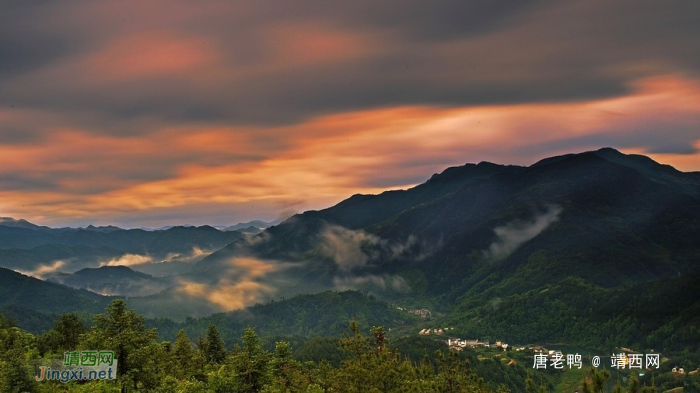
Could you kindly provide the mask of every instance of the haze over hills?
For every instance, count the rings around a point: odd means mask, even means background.
[[[61,228],[56,229],[34,225],[23,220],[19,220],[10,225],[5,225],[8,221],[0,224],[0,265],[40,277],[46,274],[56,272],[70,273],[84,268],[104,266],[124,265],[144,268],[146,273],[165,275],[189,269],[189,264],[235,240],[244,237],[242,233],[234,231],[228,232],[220,231],[208,226],[194,227],[174,227],[167,230],[149,231],[138,229],[127,230],[114,227]],[[161,266],[159,262],[168,262]]]
[[[221,228],[222,230],[227,231],[241,231],[247,233],[258,233],[265,229],[280,223],[285,220],[278,220],[267,222],[260,220],[254,220],[252,221],[239,223],[234,225]]]
[[[444,320],[465,335],[510,337],[519,341],[566,340],[652,345],[680,335],[673,345],[682,346],[698,337],[696,315],[688,310],[700,310],[700,296],[693,289],[700,279],[700,172],[684,173],[643,156],[624,154],[610,148],[544,159],[528,167],[481,163],[449,168],[410,190],[390,191],[377,195],[355,195],[327,209],[299,214],[254,236],[220,231],[210,227],[178,228],[154,232],[135,230],[43,230],[0,226],[0,263],[13,269],[23,264],[36,268],[39,253],[56,252],[79,261],[70,266],[97,267],[94,262],[108,254],[114,266],[129,252],[133,269],[154,275],[169,270],[168,288],[145,297],[129,298],[132,306],[149,317],[167,317],[180,319],[236,309],[282,297],[328,290],[362,289],[400,305],[433,307],[447,315]],[[191,253],[196,249],[212,251],[178,264],[137,257]],[[670,313],[648,314],[665,295],[684,297]],[[127,288],[140,282],[128,271],[127,281],[110,282],[116,287]],[[642,325],[634,335],[618,327],[627,325]],[[615,321],[606,331],[592,327]],[[675,332],[661,338],[660,331]]]
[[[77,271],[71,274],[65,273],[52,273],[43,278],[47,281],[55,282],[75,288],[84,289],[97,293],[107,295],[127,296],[134,297],[151,295],[162,291],[170,287],[174,284],[170,279],[156,277],[143,273],[135,271],[126,266],[120,265],[115,266],[104,266],[97,268],[85,268]]]

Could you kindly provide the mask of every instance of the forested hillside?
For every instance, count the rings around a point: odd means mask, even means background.
[[[0,391],[47,392],[55,390],[85,392],[101,391],[234,392],[360,392],[374,391],[391,392],[546,392],[558,386],[570,374],[563,370],[537,371],[527,369],[528,355],[509,353],[487,358],[469,351],[459,352],[438,350],[432,357],[417,361],[401,352],[407,343],[393,345],[386,327],[378,326],[363,326],[351,321],[343,336],[336,341],[338,350],[345,354],[336,364],[299,360],[289,342],[277,341],[273,351],[266,350],[260,337],[252,327],[243,328],[239,345],[227,345],[215,324],[210,324],[204,333],[193,340],[181,329],[173,341],[159,341],[157,329],[147,328],[143,317],[128,308],[124,300],[116,300],[102,313],[94,316],[92,326],[87,329],[75,314],[65,314],[57,318],[52,329],[44,335],[36,336],[12,326],[12,322],[0,315]],[[64,351],[97,349],[112,350],[118,360],[116,379],[86,381],[34,380],[37,370],[32,367],[51,359],[62,359]],[[619,375],[614,387],[616,392],[655,392],[660,387],[682,386],[688,392],[700,388],[700,377],[691,374],[675,380],[666,378],[665,369],[654,376],[641,380],[634,374],[625,376],[627,382],[622,385]],[[593,369],[573,374],[582,377],[572,385],[584,392],[606,391],[611,379],[610,371]],[[411,344],[414,350],[421,346],[419,339]],[[425,349],[435,349],[434,345],[422,343]]]

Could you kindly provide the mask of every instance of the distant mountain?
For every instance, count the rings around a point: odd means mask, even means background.
[[[18,220],[10,217],[0,217],[0,226],[15,228],[38,229],[50,229],[47,227],[42,227],[29,222],[23,219]]]
[[[113,227],[100,227],[48,229],[40,230],[26,225],[18,226],[12,226],[0,225],[0,249],[28,249],[47,244],[59,244],[69,246],[107,247],[124,252],[144,254],[149,252],[153,254],[175,252],[190,252],[193,246],[207,249],[220,247],[243,236],[238,233],[220,231],[210,226],[192,227],[173,227],[167,230],[153,231],[146,231],[139,229],[126,230]]]
[[[90,225],[84,229],[89,230],[91,230],[101,232],[112,232],[122,230],[124,229],[112,225],[104,226],[96,226]]]
[[[174,285],[170,280],[159,278],[143,273],[135,271],[125,266],[103,266],[98,268],[85,268],[71,274],[61,273],[54,273],[44,277],[48,281],[55,282],[79,289],[86,289],[93,292],[105,295],[112,295],[133,297],[146,296],[160,292]]]
[[[238,231],[246,233],[258,233],[263,230],[272,226],[277,225],[282,221],[279,220],[268,222],[258,220],[252,220],[254,221],[245,222],[222,228],[223,231]]]
[[[96,267],[107,264],[112,265],[138,265],[149,273],[162,275],[180,272],[191,269],[191,263],[236,240],[245,237],[239,232],[223,232],[209,226],[193,227],[176,227],[160,231],[146,231],[138,229],[126,230],[111,226],[105,227],[69,228],[55,229],[35,226],[18,220],[18,224],[0,225],[0,266],[28,272],[39,270],[47,272],[59,271],[70,272],[89,267]],[[154,264],[165,260],[169,264]],[[56,268],[47,270],[51,265]]]

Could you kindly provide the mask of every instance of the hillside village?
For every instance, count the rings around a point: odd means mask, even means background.
[[[506,352],[511,346],[511,345],[502,341],[497,341],[492,344],[488,340],[480,341],[477,339],[463,339],[455,337],[450,337],[445,341],[450,349],[460,351],[464,348],[470,347],[471,348],[477,347],[494,348],[501,348]],[[419,335],[424,336],[435,335],[442,336],[455,328],[445,327],[447,328],[423,329],[418,332]],[[521,351],[525,349],[524,345],[511,348],[517,351]]]

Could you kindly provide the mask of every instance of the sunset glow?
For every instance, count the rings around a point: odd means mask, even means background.
[[[684,43],[697,41],[697,28],[680,12],[652,2],[626,2],[638,12],[630,14],[620,5],[561,2],[533,7],[488,10],[479,23],[459,20],[441,27],[430,24],[417,6],[376,10],[376,17],[364,19],[367,5],[344,5],[333,11],[311,6],[291,10],[291,2],[275,6],[247,2],[165,3],[147,9],[138,1],[112,3],[50,3],[31,9],[18,4],[0,17],[0,34],[15,32],[0,48],[0,205],[0,214],[51,226],[109,224],[131,227],[188,224],[225,225],[258,218],[272,221],[304,210],[324,208],[357,193],[374,193],[416,185],[449,166],[481,161],[527,165],[547,156],[612,146],[626,153],[640,153],[684,171],[700,171],[700,74]],[[653,41],[624,28],[649,21]],[[234,291],[259,293],[267,289],[238,282]],[[32,17],[32,26],[17,21],[19,14]],[[232,303],[224,296],[210,300],[222,305]],[[588,26],[586,15],[604,15]],[[197,293],[196,283],[182,289]],[[473,13],[468,7],[453,12]]]

